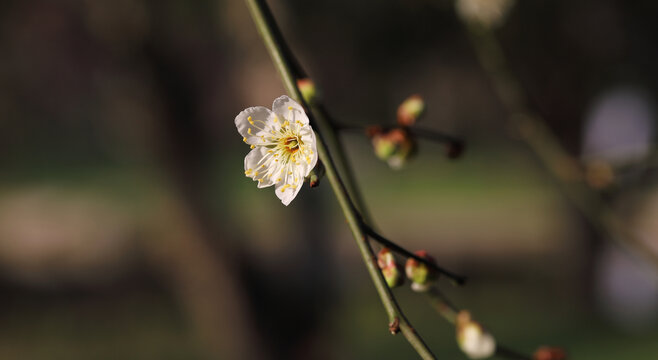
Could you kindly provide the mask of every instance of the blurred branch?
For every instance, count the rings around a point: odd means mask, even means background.
[[[555,135],[540,116],[532,112],[527,106],[528,102],[521,86],[509,70],[505,56],[498,40],[492,31],[476,23],[463,20],[479,61],[482,67],[489,77],[495,91],[509,114],[508,119],[510,125],[517,130],[521,138],[536,155],[540,161],[556,181],[560,189],[569,200],[587,219],[594,229],[629,252],[653,265],[654,275],[658,274],[658,255],[645,243],[629,232],[615,212],[602,198],[598,193],[584,182],[584,174],[580,163],[564,149]]]
[[[422,359],[435,359],[434,355],[422,339],[416,332],[402,312],[377,265],[374,253],[362,228],[360,218],[352,202],[345,184],[341,181],[335,165],[325,145],[331,146],[334,152],[338,151],[335,147],[339,147],[336,141],[327,142],[326,137],[335,138],[333,129],[324,116],[318,116],[318,109],[309,108],[297,87],[293,64],[290,58],[285,56],[285,42],[267,5],[264,0],[245,0],[258,30],[290,96],[310,109],[309,118],[312,124],[316,126],[318,137],[317,145],[319,157],[326,169],[326,174],[355,239],[373,282],[389,317],[389,329],[393,334],[400,330]]]
[[[235,256],[221,239],[208,240],[208,235],[204,233],[205,229],[194,212],[175,189],[163,194],[163,200],[145,217],[144,236],[141,244],[151,266],[156,269],[173,289],[205,347],[213,357],[236,359],[270,359],[268,354],[249,307],[249,302],[239,278],[236,274]],[[168,224],[165,228],[161,224]]]
[[[203,134],[198,121],[198,88],[190,82],[185,70],[164,49],[161,30],[156,23],[152,36],[144,45],[144,55],[152,69],[158,92],[167,111],[162,115],[159,124],[164,146],[160,147],[159,160],[172,181],[163,197],[163,203],[156,207],[157,211],[150,212],[145,231],[158,241],[145,243],[145,249],[156,267],[161,268],[180,299],[192,320],[204,344],[214,357],[226,357],[234,359],[269,359],[268,353],[263,350],[266,343],[254,320],[245,289],[239,279],[238,260],[234,251],[225,240],[217,235],[216,224],[210,218],[201,182],[204,149]],[[163,18],[161,7],[153,4],[157,19]],[[228,333],[226,324],[232,324]]]

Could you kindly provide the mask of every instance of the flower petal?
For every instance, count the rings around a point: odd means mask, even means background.
[[[314,169],[316,165],[318,160],[318,156],[316,142],[316,137],[314,132],[312,129],[308,129],[310,130],[308,135],[304,134],[303,138],[307,136],[310,138],[310,144],[312,144],[311,149],[312,153],[309,155],[310,159],[310,163],[306,163],[308,167],[306,171],[305,176],[309,176],[308,175],[312,169]]]
[[[263,167],[265,160],[264,158],[270,156],[267,152],[267,148],[263,147],[257,147],[248,153],[244,161],[245,175],[253,179],[258,182],[258,188],[262,188],[271,186],[275,183],[267,175],[267,168]]]
[[[239,133],[246,139],[245,142],[252,145],[257,145],[263,142],[259,136],[266,135],[271,129],[273,123],[274,125],[274,113],[265,107],[258,106],[245,109],[235,117],[235,124]]]
[[[302,106],[287,96],[284,95],[274,100],[272,107],[272,111],[281,117],[287,120],[292,124],[296,123],[296,121],[300,121],[303,126],[309,124],[309,120]]]
[[[303,182],[299,182],[297,185],[287,184],[283,182],[278,182],[275,187],[276,196],[280,199],[285,206],[288,206],[290,203],[297,195],[301,189]]]

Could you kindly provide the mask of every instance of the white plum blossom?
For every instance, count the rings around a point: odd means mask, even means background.
[[[471,315],[468,311],[462,310],[457,314],[456,323],[457,340],[460,348],[470,359],[484,359],[494,355],[496,348],[496,342],[493,336],[488,331],[483,328],[481,324],[471,319]]]
[[[264,188],[274,185],[277,197],[287,206],[297,195],[300,190],[305,178],[315,166],[318,158],[317,154],[315,133],[309,124],[309,120],[302,106],[290,98],[284,95],[274,100],[271,110],[261,106],[247,108],[238,114],[235,119],[235,124],[245,143],[249,144],[252,150],[244,159],[245,175],[258,182],[258,188]]]

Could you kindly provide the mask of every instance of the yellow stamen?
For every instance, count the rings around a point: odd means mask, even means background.
[[[250,145],[250,148],[253,149],[255,148],[255,145]]]

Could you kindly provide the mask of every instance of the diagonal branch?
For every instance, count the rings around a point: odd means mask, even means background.
[[[316,116],[316,112],[312,111],[308,115],[312,125],[316,125],[318,130],[318,139],[317,144],[318,154],[326,169],[326,174],[355,239],[373,282],[389,317],[392,332],[396,333],[398,328],[420,356],[424,359],[432,359],[436,358],[420,336],[416,332],[402,312],[377,265],[375,256],[360,225],[359,218],[352,204],[345,186],[340,179],[333,161],[325,145],[325,132],[332,135],[333,131],[328,123],[320,123],[324,118]],[[245,0],[258,30],[290,96],[308,108],[296,84],[296,80],[291,60],[285,57],[283,48],[287,48],[270,11],[264,0]]]

